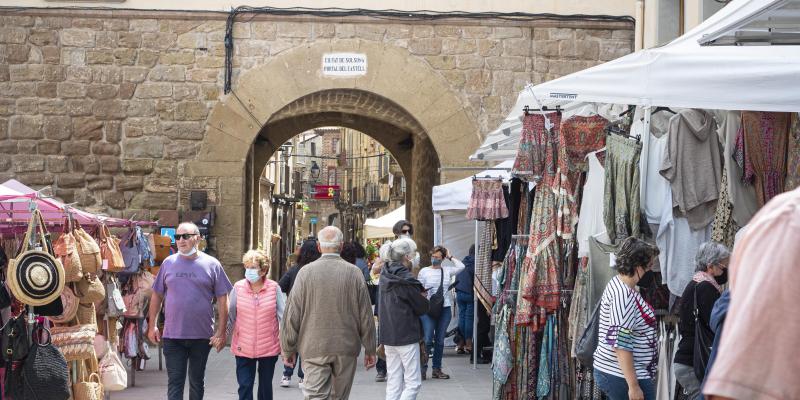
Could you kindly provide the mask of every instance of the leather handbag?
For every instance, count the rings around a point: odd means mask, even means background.
[[[155,249],[155,261],[160,264],[162,262],[170,255],[171,245],[171,239],[167,236],[152,234],[151,237],[153,241]]]
[[[694,293],[694,311],[693,309],[695,331],[693,357],[693,366],[694,374],[700,382],[703,382],[705,375],[714,339],[714,334],[700,321],[699,308],[697,302],[697,286],[695,286]]]
[[[102,302],[106,295],[105,287],[99,278],[88,273],[83,279],[76,283],[76,294],[79,298],[81,303],[95,303]]]
[[[89,273],[96,274],[101,270],[102,262],[100,248],[96,241],[81,226],[79,222],[75,221],[73,228],[73,234],[76,240],[76,245],[79,255],[83,274]]]
[[[72,232],[71,227],[70,219],[66,217],[64,224],[64,230],[53,244],[54,255],[59,258],[64,268],[66,282],[74,282],[80,280],[83,275],[80,258],[77,247],[75,238]]]
[[[115,280],[112,279],[109,283],[106,284],[106,306],[105,315],[114,318],[122,316],[126,310],[126,306],[123,298]]]
[[[52,345],[49,331],[39,325],[36,329],[35,336],[40,339],[35,341],[22,367],[23,390],[24,394],[22,398],[36,400],[67,400],[70,396],[68,376],[69,374],[66,360],[57,348]],[[40,341],[46,338],[44,344]]]
[[[125,270],[125,263],[120,248],[120,241],[117,237],[112,236],[107,226],[103,224],[100,229],[100,242],[101,254],[103,265],[108,272],[116,273]]]
[[[576,357],[586,368],[592,368],[593,364],[593,357],[599,341],[599,322],[601,301],[597,303],[592,313],[588,323],[581,336],[576,346]]]
[[[5,359],[8,361],[21,361],[27,357],[30,347],[30,342],[27,333],[27,327],[24,314],[17,317],[10,319],[3,328],[3,334],[7,339],[7,345],[4,354]]]
[[[135,274],[139,270],[143,257],[139,250],[137,232],[135,229],[130,229],[122,239],[120,243],[120,249],[125,266],[124,270],[119,273],[123,274]]]
[[[438,320],[443,312],[444,304],[443,277],[444,277],[443,270],[444,269],[440,269],[441,277],[440,284],[437,292],[432,295],[429,301],[429,310],[427,315],[436,320]]]

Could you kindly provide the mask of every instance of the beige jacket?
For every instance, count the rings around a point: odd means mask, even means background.
[[[327,356],[358,356],[363,345],[367,355],[374,355],[376,351],[376,329],[368,291],[362,271],[356,266],[345,261],[337,254],[324,254],[320,259],[304,266],[298,273],[293,287],[289,296],[280,332],[282,355],[286,358],[296,353],[306,359]]]

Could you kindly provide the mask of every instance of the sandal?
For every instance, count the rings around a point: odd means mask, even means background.
[[[433,369],[432,372],[431,377],[434,379],[444,379],[442,380],[450,379],[450,376],[442,372],[441,369]]]

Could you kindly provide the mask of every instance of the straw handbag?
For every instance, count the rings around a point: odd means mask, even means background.
[[[65,282],[74,282],[80,280],[83,275],[79,253],[77,249],[76,240],[72,232],[69,217],[64,222],[64,231],[53,244],[54,254],[60,259],[65,271]]]
[[[96,325],[85,324],[87,325],[66,326],[68,327],[58,326],[51,327],[52,342],[62,353],[67,361],[75,361],[94,358],[96,357],[94,347],[94,340],[97,330]]]
[[[61,315],[48,317],[53,323],[68,323],[74,319],[78,310],[78,306],[79,302],[77,298],[69,287],[65,286],[61,295],[61,299],[64,311]]]
[[[104,400],[104,389],[100,377],[97,372],[97,360],[94,359],[89,361],[93,367],[91,372],[87,374],[87,369],[84,360],[78,368],[80,377],[78,382],[72,385],[73,400]]]
[[[82,272],[96,274],[101,270],[102,263],[99,245],[97,243],[81,226],[76,220],[72,231],[76,240],[76,244],[81,262]]]
[[[77,311],[76,316],[78,323],[83,325],[88,324],[92,325],[97,326],[97,318],[96,311],[94,303],[79,303]]]
[[[125,268],[125,262],[121,252],[119,239],[111,235],[107,226],[103,224],[100,230],[100,244],[102,260],[105,265],[108,272],[122,272]]]
[[[103,282],[97,277],[87,273],[81,280],[76,283],[76,294],[80,299],[80,303],[98,303],[103,301],[106,295],[106,291]]]

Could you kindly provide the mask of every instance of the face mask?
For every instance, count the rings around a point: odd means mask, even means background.
[[[260,271],[257,269],[245,269],[245,277],[249,282],[254,283],[261,279]]]
[[[417,252],[412,260],[412,267],[416,268],[419,265],[420,261],[420,256]]]
[[[728,270],[729,269],[725,268],[720,276],[718,276],[714,277],[715,281],[720,285],[725,285],[728,281]]]
[[[411,239],[410,234],[404,233],[405,234],[401,234],[397,237],[400,238],[407,238]]]
[[[185,253],[179,250],[179,254],[187,257],[192,256],[197,253],[197,247],[192,247],[189,252],[187,252]]]
[[[443,260],[441,259],[435,258],[431,258],[431,264],[436,266],[441,265]]]
[[[637,285],[641,288],[649,288],[655,286],[656,281],[655,278],[655,274],[651,269],[642,274]]]

